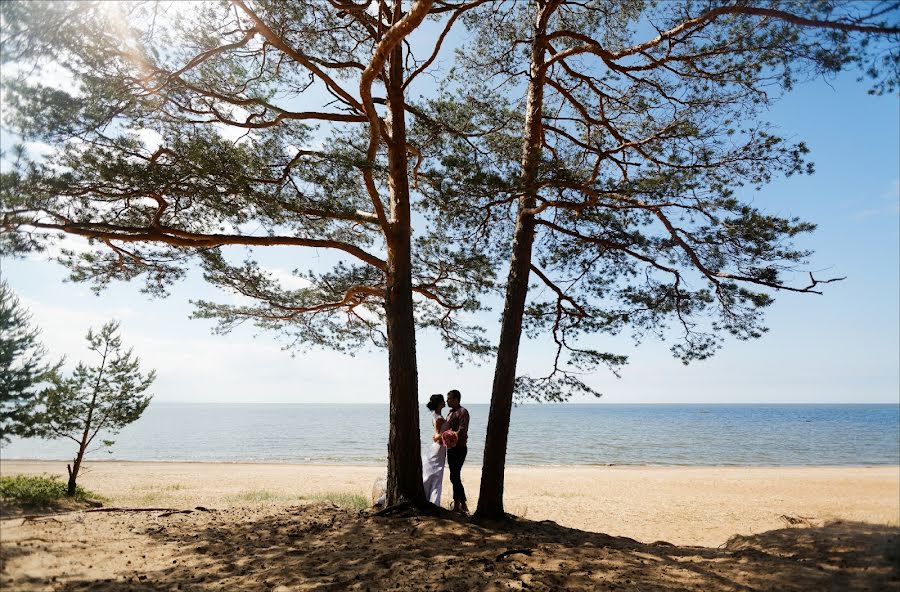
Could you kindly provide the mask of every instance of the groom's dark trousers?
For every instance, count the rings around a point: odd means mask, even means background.
[[[467,452],[467,447],[463,446],[459,446],[447,449],[447,459],[450,471],[450,478],[453,488],[453,498],[454,502],[466,502],[467,500],[464,488],[461,479],[460,472],[466,458]]]

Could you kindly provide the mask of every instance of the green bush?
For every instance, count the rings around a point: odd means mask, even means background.
[[[0,498],[19,501],[28,504],[39,505],[64,499],[73,499],[66,496],[67,488],[66,483],[62,482],[57,475],[24,475],[4,476],[0,477]],[[77,486],[75,499],[80,501],[102,499],[101,496]]]

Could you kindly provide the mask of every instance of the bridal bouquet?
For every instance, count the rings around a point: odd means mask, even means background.
[[[455,447],[458,441],[457,433],[451,430],[448,430],[441,433],[441,439],[444,446],[449,449]]]

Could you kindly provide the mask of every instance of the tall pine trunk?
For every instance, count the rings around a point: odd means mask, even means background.
[[[540,5],[533,30],[529,79],[527,93],[520,180],[522,193],[518,201],[518,211],[504,305],[488,421],[479,497],[476,515],[481,518],[501,518],[505,517],[503,501],[505,462],[518,356],[532,257],[535,228],[534,215],[530,213],[536,202],[536,182],[542,151],[543,65],[547,21],[557,5],[551,1]]]
[[[387,143],[391,224],[388,240],[386,310],[390,396],[390,423],[387,490],[387,505],[408,501],[420,506],[425,504],[420,448],[415,331],[412,292],[410,196],[408,177],[405,112],[403,92],[402,44],[398,44],[390,58],[389,82],[387,86],[390,138]]]

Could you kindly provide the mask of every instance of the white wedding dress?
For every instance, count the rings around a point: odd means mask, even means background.
[[[422,456],[423,476],[423,481],[425,493],[428,501],[440,507],[443,478],[446,455],[446,448],[439,442],[431,442]],[[432,412],[432,425],[435,426],[438,419],[445,420],[437,411]],[[444,420],[441,430],[442,432],[449,427]],[[428,436],[433,436],[433,432]]]

